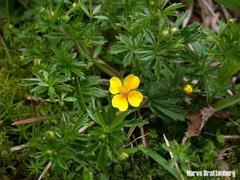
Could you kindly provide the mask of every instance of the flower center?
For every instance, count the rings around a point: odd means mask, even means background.
[[[130,90],[131,89],[125,86],[123,86],[120,91],[120,94],[127,95],[129,92]]]

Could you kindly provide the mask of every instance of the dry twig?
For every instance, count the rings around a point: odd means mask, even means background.
[[[39,177],[38,180],[41,180],[45,175],[48,171],[52,164],[52,163],[50,160],[49,163],[48,163]]]
[[[141,139],[149,134],[150,133],[147,133],[143,135],[136,138],[132,141],[126,145],[122,147],[124,147],[124,148],[130,145],[135,142],[139,139]]]
[[[86,129],[94,125],[96,123],[93,121],[91,121],[88,125],[84,126],[79,129],[79,133],[84,133],[82,132],[86,131]]]
[[[19,145],[11,147],[10,151],[13,152],[19,151],[28,146],[28,144],[21,144],[23,145]]]
[[[183,27],[186,27],[190,20],[192,16],[194,7],[194,0],[193,0],[189,7],[187,11],[187,16],[184,20],[182,24]]]

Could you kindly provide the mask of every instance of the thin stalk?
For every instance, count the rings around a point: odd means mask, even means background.
[[[89,9],[90,13],[89,11],[90,15],[90,22],[92,22],[93,17],[92,4],[92,0],[90,0],[89,3]]]
[[[48,161],[50,162],[48,163],[39,177],[38,180],[40,180],[45,176],[49,169],[52,165],[52,161]]]
[[[94,63],[96,67],[102,71],[110,76],[115,76],[119,77],[120,75],[120,73],[112,67],[109,65],[100,60],[95,60]]]
[[[10,54],[9,50],[4,40],[1,35],[0,33],[0,41],[5,51],[5,53],[8,59],[11,60],[12,60],[12,58]]]

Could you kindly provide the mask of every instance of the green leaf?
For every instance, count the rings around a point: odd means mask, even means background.
[[[218,101],[214,104],[211,106],[213,107],[215,111],[219,111],[223,109],[231,106],[235,104],[240,102],[240,93],[233,96],[231,96],[229,97]]]
[[[169,118],[175,120],[180,120],[184,121],[185,119],[185,113],[181,106],[178,105],[174,103],[167,100],[163,100],[153,99],[149,101],[149,106],[152,112],[162,119],[164,120],[168,120]]]
[[[218,76],[218,82],[221,87],[226,86],[226,84],[229,80],[230,82],[231,77],[240,70],[240,63],[237,62],[237,60],[231,59],[229,59],[224,65],[219,75]]]
[[[113,68],[109,65],[107,64],[103,61],[99,59],[98,58],[95,62],[94,60],[94,64],[102,71],[111,76],[120,76],[120,74],[117,70]]]
[[[99,13],[100,13],[101,9],[101,5],[102,4],[98,5],[94,8],[93,13],[93,15],[95,15]]]
[[[111,125],[112,130],[113,129],[117,129],[122,128],[124,124],[124,120],[127,114],[127,112],[123,112],[119,114],[113,121]]]
[[[99,147],[99,143],[97,142],[95,143],[94,143],[90,145],[85,148],[85,155],[90,155],[94,154],[94,153]]]
[[[73,102],[77,100],[75,97],[67,97],[62,100],[69,102]]]
[[[219,143],[224,144],[225,140],[224,135],[219,134],[218,133],[216,137],[217,139],[217,140]]]
[[[101,174],[100,176],[100,180],[109,180],[109,176],[105,174]]]
[[[100,15],[96,15],[98,16],[94,16],[93,18],[102,20],[106,20],[110,19],[106,16]]]
[[[102,50],[102,46],[100,45],[98,45],[94,50],[93,57],[94,59],[98,57],[100,54]]]
[[[141,151],[141,146],[137,147],[134,147],[122,149],[121,148],[120,152],[124,152],[128,154],[129,155],[131,155],[139,151],[140,149]]]
[[[149,149],[143,148],[141,149],[143,153],[150,157],[154,160],[165,169],[177,179],[179,179],[179,177],[178,173],[174,167],[168,166],[168,161],[160,155],[157,153]]]
[[[93,180],[93,173],[87,169],[85,167],[83,170],[83,180]]]
[[[228,8],[238,12],[240,12],[240,1],[238,0],[214,0],[217,2],[221,4],[222,4]]]
[[[176,10],[185,6],[181,3],[173,3],[173,4],[169,6],[163,10],[162,15],[169,16],[176,16],[177,15]]]
[[[103,146],[100,147],[100,151],[98,155],[97,164],[98,162],[99,167],[103,168],[107,166],[107,162],[109,158],[108,157],[107,147],[103,145]]]
[[[103,127],[107,126],[106,125],[105,122],[102,121],[101,118],[99,118],[93,113],[88,109],[86,109],[88,114],[92,120],[96,121],[95,122]]]
[[[80,0],[79,3],[81,8],[85,13],[89,18],[90,16],[90,14],[87,8],[84,3],[83,4]]]
[[[123,63],[125,67],[131,64],[133,56],[133,52],[131,51],[129,51],[125,56],[123,62]]]
[[[144,125],[149,123],[150,122],[140,119],[135,119],[133,120],[126,120],[125,123],[125,127],[134,127],[139,126],[140,127]]]

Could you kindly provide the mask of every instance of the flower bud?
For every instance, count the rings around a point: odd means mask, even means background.
[[[185,85],[184,89],[183,89],[186,94],[191,94],[193,91],[193,89],[191,85],[187,84],[188,85]]]

